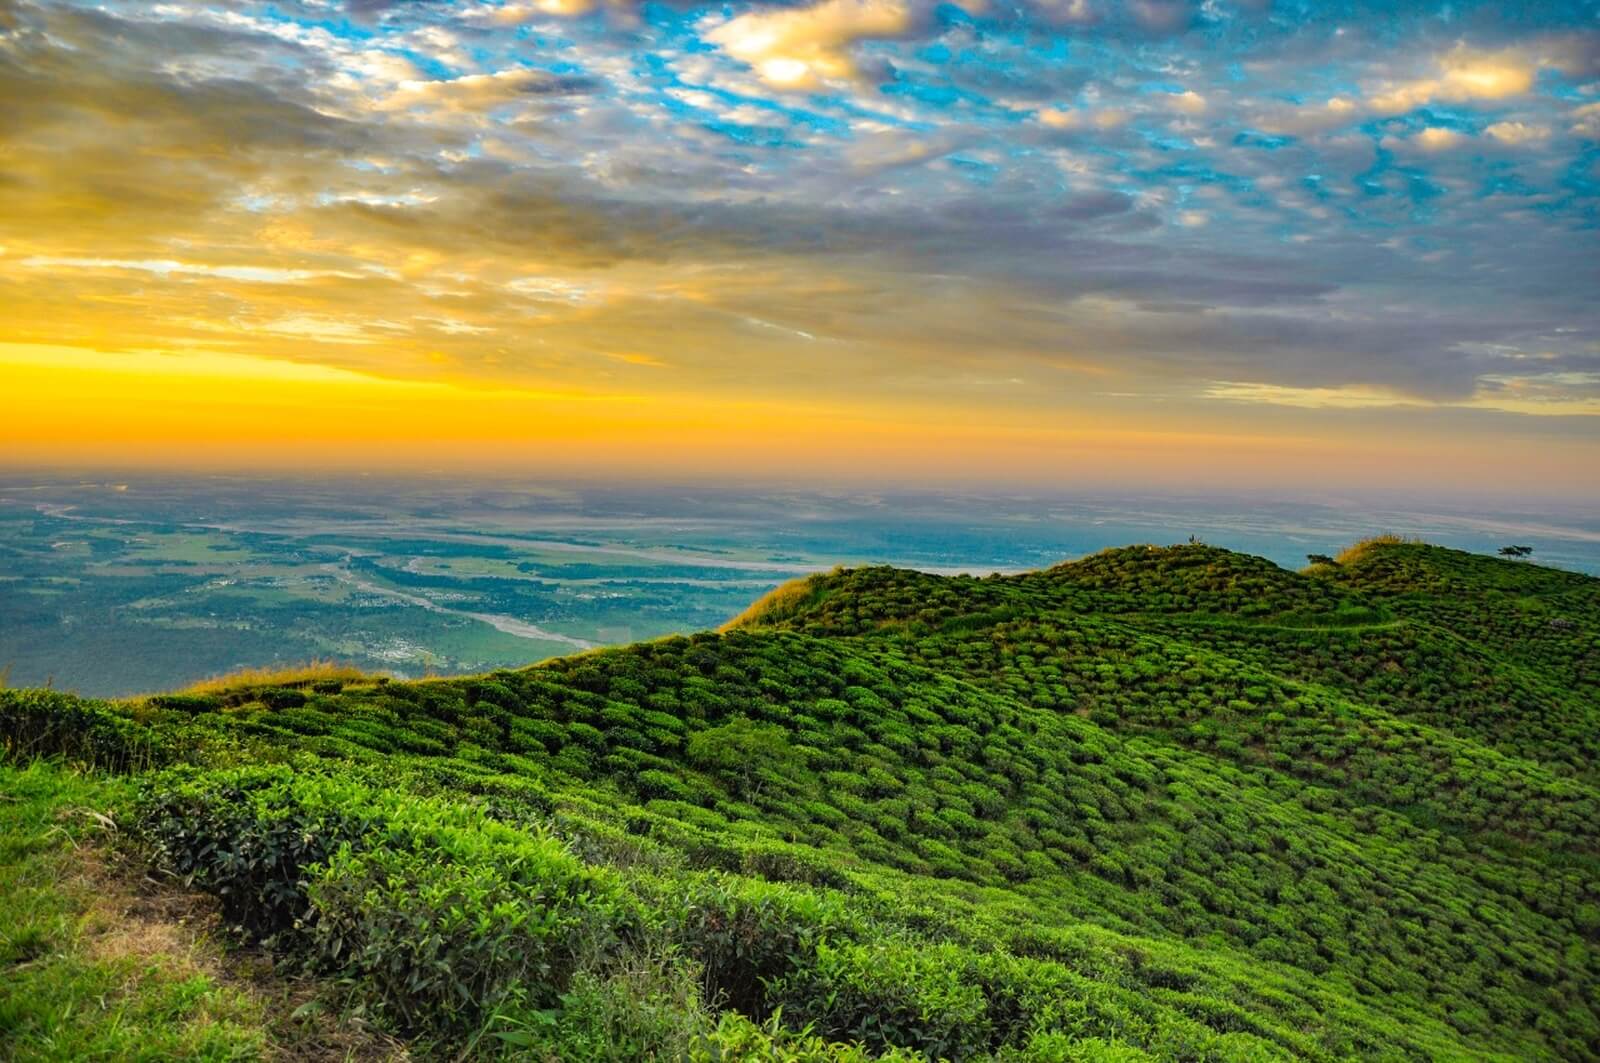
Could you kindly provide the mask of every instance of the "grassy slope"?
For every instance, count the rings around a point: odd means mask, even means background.
[[[224,686],[120,709],[27,692],[0,702],[12,757],[48,753],[146,776],[121,813],[157,863],[222,893],[231,918],[292,961],[344,976],[357,998],[426,1053],[508,1051],[546,1058],[739,1058],[758,1048],[782,1058],[841,1058],[902,1047],[952,1058],[1600,1058],[1600,794],[1595,777],[1600,658],[1600,580],[1419,545],[1379,542],[1302,575],[1207,546],[1121,549],[1021,577],[944,578],[884,568],[839,571],[781,588],[720,633],[648,643],[471,679],[381,684],[325,675],[301,687]],[[546,912],[538,929],[506,913]]]
[[[129,919],[115,906],[107,875],[89,841],[100,825],[90,810],[111,802],[120,782],[78,777],[39,764],[24,771],[0,767],[0,861],[0,1055],[16,1060],[205,1058],[218,1060],[259,1058],[266,1051],[262,1009],[249,995],[221,982],[206,956],[187,946],[168,923],[149,924]]]

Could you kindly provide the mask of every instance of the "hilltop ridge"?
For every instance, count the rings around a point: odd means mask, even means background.
[[[879,566],[836,570],[779,587],[721,630],[581,654],[476,677],[401,682],[331,673],[108,704],[40,690],[0,692],[8,781],[83,766],[143,860],[217,895],[238,934],[339,984],[418,1056],[521,1054],[530,1058],[1022,1059],[1600,1059],[1600,579],[1419,544],[1375,541],[1300,572],[1203,544],[1125,547],[1029,573],[953,578]],[[15,1018],[0,1033],[34,1046],[44,1034]]]

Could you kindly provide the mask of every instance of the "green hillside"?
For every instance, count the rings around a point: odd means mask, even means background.
[[[1302,573],[1208,546],[1128,547],[1022,576],[942,577],[882,567],[841,570],[781,587],[721,631],[597,651],[472,678],[402,682],[326,675],[111,704],[42,690],[1,691],[0,1056],[23,1059],[173,1055],[219,1058],[352,1054],[332,1026],[414,1059],[679,1060],[1600,1059],[1600,579],[1422,545],[1374,540]],[[135,978],[88,944],[81,904],[60,879],[102,850],[165,883],[216,897],[225,962],[184,981],[149,962]],[[263,957],[299,1003],[285,1020],[271,996],[229,981],[225,955]],[[324,1016],[315,1046],[302,1015]]]

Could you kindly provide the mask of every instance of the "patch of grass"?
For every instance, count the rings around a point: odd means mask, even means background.
[[[736,616],[721,626],[719,630],[725,632],[762,622],[781,620],[793,614],[821,588],[827,577],[820,574],[789,580],[763,595]],[[837,576],[843,568],[836,568],[832,574]]]
[[[0,861],[0,1056],[10,1060],[54,1060],[261,1059],[269,1054],[260,1004],[218,977],[216,956],[172,921],[132,918],[118,907],[119,891],[108,889],[109,875],[96,852],[96,834],[105,830],[104,812],[123,792],[121,784],[38,763],[21,770],[0,766],[0,837],[4,838],[7,859]]]
[[[184,688],[181,693],[199,695],[219,694],[255,687],[306,687],[321,683],[335,683],[344,684],[370,681],[373,677],[354,666],[331,660],[314,660],[299,664],[242,668],[232,672],[200,680]]]
[[[1410,544],[1419,545],[1424,542],[1419,538],[1408,538],[1392,533],[1380,533],[1360,540],[1340,552],[1335,558],[1336,564],[1342,566],[1354,563],[1383,547]]]
[[[317,983],[284,977],[266,956],[223,951],[215,898],[147,877],[143,865],[122,851],[110,814],[128,798],[128,781],[82,774],[38,760],[24,769],[0,765],[0,1058],[10,1061],[130,1060],[403,1060],[399,1043],[339,1020],[320,999]]]

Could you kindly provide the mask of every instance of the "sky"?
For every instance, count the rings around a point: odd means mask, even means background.
[[[1298,3],[1263,0],[841,0],[711,4],[622,0],[231,0],[0,2],[0,464],[312,468],[472,468],[588,475],[1269,488],[1296,483],[1600,499],[1600,3]]]

